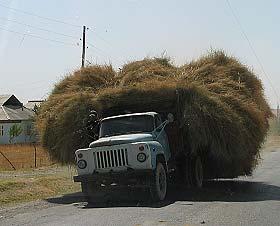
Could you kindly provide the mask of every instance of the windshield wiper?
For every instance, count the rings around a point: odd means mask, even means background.
[[[143,133],[146,131],[129,131],[125,132],[117,133],[105,135],[102,137],[109,137],[113,136],[124,135],[136,133]]]

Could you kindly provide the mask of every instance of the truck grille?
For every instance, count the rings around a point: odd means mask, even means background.
[[[96,169],[100,169],[116,167],[127,166],[128,164],[127,150],[126,148],[124,149],[118,149],[101,151],[97,151],[93,153],[94,160],[95,166]]]

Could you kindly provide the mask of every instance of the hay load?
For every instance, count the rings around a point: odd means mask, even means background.
[[[101,89],[114,85],[116,81],[115,79],[116,75],[116,73],[113,69],[111,65],[93,65],[95,66],[90,66],[74,72],[74,73],[67,76],[58,83],[55,86],[52,92],[52,95],[69,93],[76,92],[80,92],[84,91],[95,92]]]
[[[124,66],[121,71],[119,79],[122,86],[133,85],[134,85],[141,82],[142,83],[148,83],[152,80],[160,81],[164,81],[167,78],[171,78],[175,76],[176,76],[176,67],[175,67],[170,63],[170,59],[166,58],[155,58],[151,59],[145,58],[144,60],[132,62],[128,64],[124,65]]]
[[[111,65],[95,65],[76,71],[72,74],[64,78],[57,84],[55,86],[47,101],[41,106],[37,119],[37,127],[40,133],[42,145],[48,148],[47,149],[52,158],[62,163],[66,163],[73,162],[73,149],[83,146],[87,146],[88,144],[93,138],[87,134],[87,117],[91,110],[97,108],[95,100],[98,90],[115,85],[115,80],[116,74]]]
[[[167,59],[156,58],[133,62],[124,66],[120,73],[116,73],[110,68],[99,66],[95,66],[98,70],[83,69],[66,78],[57,85],[47,101],[42,106],[38,119],[38,124],[43,144],[55,159],[64,163],[73,162],[75,150],[87,146],[94,138],[89,137],[87,131],[83,128],[87,127],[87,116],[91,110],[96,110],[101,118],[128,112],[135,112],[154,111],[164,114],[171,112],[174,114],[180,130],[184,135],[184,142],[189,152],[202,152],[207,159],[206,169],[211,173],[211,177],[225,177],[229,178],[241,175],[250,175],[258,161],[260,147],[266,135],[268,128],[268,119],[271,113],[263,94],[263,90],[261,82],[250,70],[235,59],[227,56],[222,52],[218,51],[209,54],[181,67],[176,67]],[[80,75],[87,70],[86,76]],[[93,83],[89,81],[103,81]]]

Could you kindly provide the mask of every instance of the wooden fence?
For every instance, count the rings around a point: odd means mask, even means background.
[[[51,161],[49,156],[47,152],[38,144],[17,144],[13,145],[0,145],[0,170],[14,170],[40,167],[45,166],[51,165],[53,162]]]

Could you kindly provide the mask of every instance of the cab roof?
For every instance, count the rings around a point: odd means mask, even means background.
[[[134,113],[119,115],[115,116],[107,117],[103,119],[102,120],[102,121],[112,119],[124,117],[135,116],[148,115],[153,117],[159,113],[153,112],[144,112],[142,113]]]

